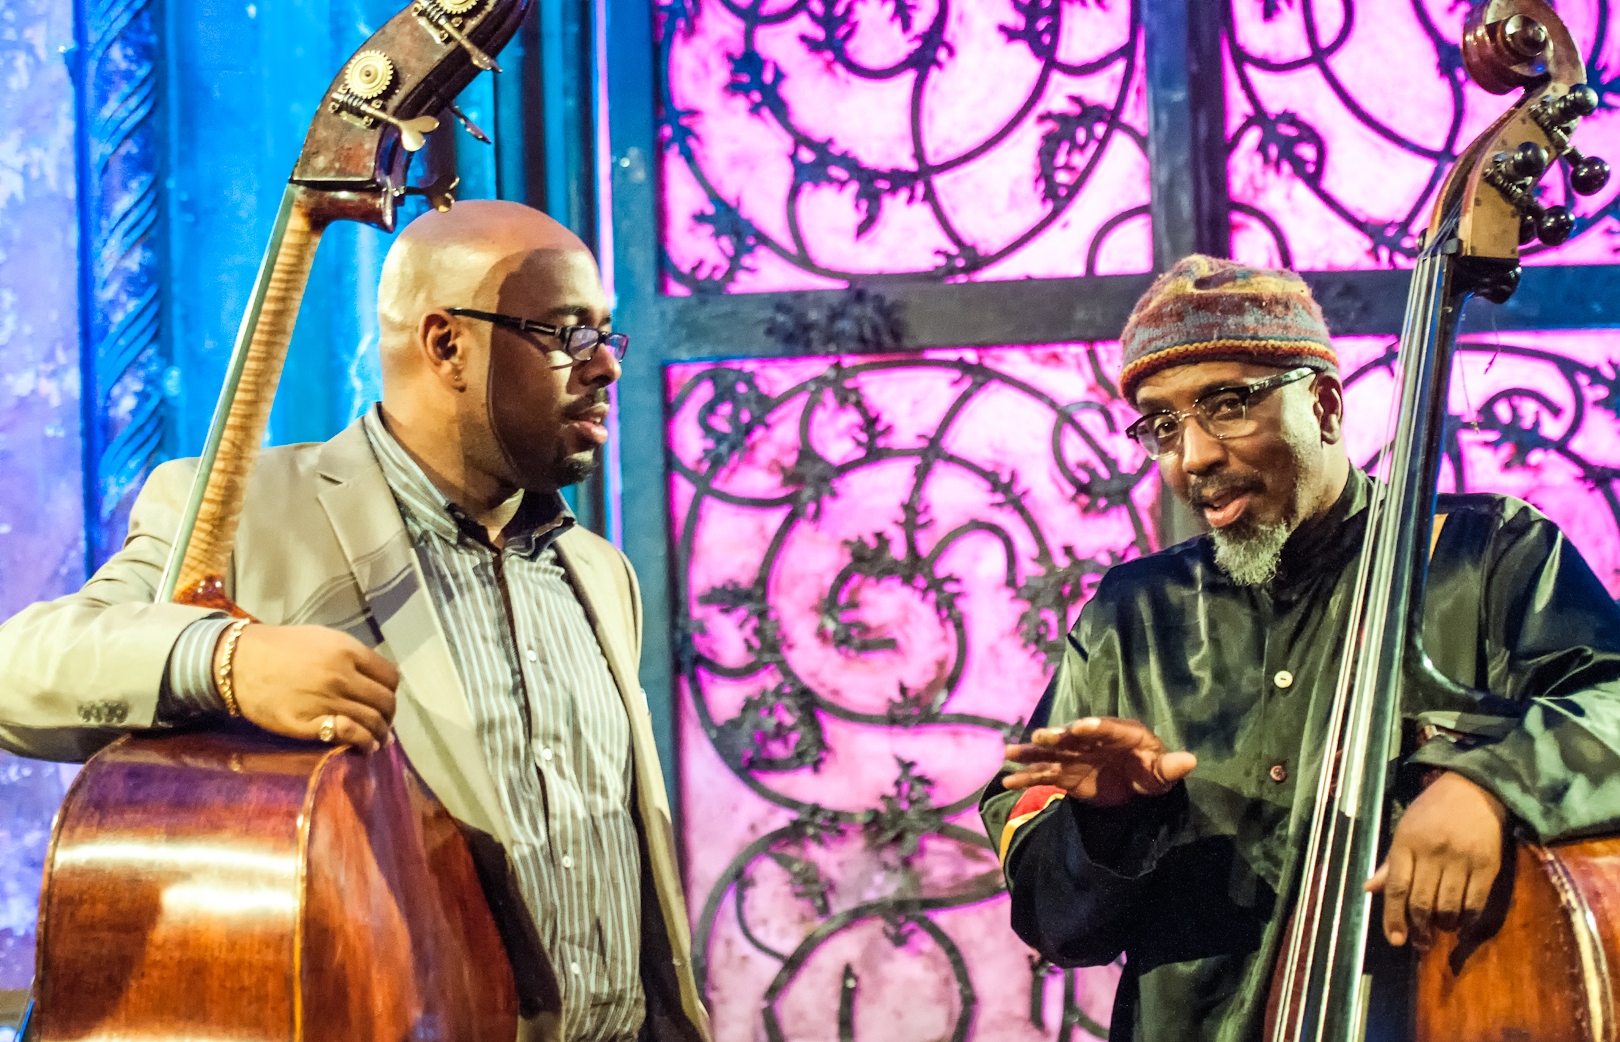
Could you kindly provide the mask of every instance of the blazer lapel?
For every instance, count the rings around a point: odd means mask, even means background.
[[[479,744],[468,701],[397,504],[358,421],[325,445],[319,460],[320,475],[331,483],[318,497],[386,646],[380,649],[396,662],[402,675],[393,730],[418,773],[455,817],[507,844],[511,831]]]

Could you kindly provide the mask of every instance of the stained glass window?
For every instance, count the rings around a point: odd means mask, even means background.
[[[664,0],[659,5],[662,87],[664,290],[674,294],[827,288],[882,274],[982,279],[1142,272],[1151,266],[1142,44],[1138,4],[1122,0]]]
[[[1140,450],[1121,433],[1130,411],[1111,391],[1118,347],[1080,345],[669,366],[667,371],[680,668],[681,791],[695,951],[720,1039],[1019,1039],[1104,1037],[1116,973],[1112,968],[1053,974],[1012,933],[998,864],[975,813],[978,790],[1000,765],[1003,741],[1019,733],[1061,654],[1063,636],[1100,573],[1115,561],[1152,550],[1156,483]]]
[[[1225,73],[1233,256],[1253,263],[1280,264],[1302,270],[1357,269],[1404,265],[1410,261],[1442,177],[1461,150],[1518,96],[1491,96],[1466,78],[1458,43],[1468,4],[1435,0],[1232,0]],[[1581,124],[1574,143],[1588,153],[1615,158],[1620,151],[1620,114],[1614,108],[1620,82],[1614,73],[1620,50],[1607,0],[1561,0],[1556,8],[1588,60],[1589,82],[1601,95],[1602,109]],[[1542,203],[1568,203],[1577,216],[1575,236],[1558,248],[1527,249],[1528,263],[1614,263],[1619,228],[1614,221],[1620,178],[1590,199],[1570,194],[1566,173],[1547,177]]]

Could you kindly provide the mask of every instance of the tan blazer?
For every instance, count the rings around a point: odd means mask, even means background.
[[[503,849],[512,834],[476,736],[469,704],[398,508],[358,421],[329,442],[271,448],[263,452],[248,493],[229,580],[235,602],[267,624],[322,624],[349,632],[398,664],[401,674],[394,730],[416,769],[453,814],[469,828],[487,889],[511,877]],[[196,467],[196,460],[176,460],[156,468],[133,506],[126,545],[77,594],[33,605],[0,627],[0,745],[24,755],[57,760],[83,760],[126,729],[151,725],[168,656],[181,631],[205,610],[152,602]],[[629,716],[635,771],[636,816],[643,840],[643,970],[648,1006],[647,1035],[654,1039],[707,1040],[710,1030],[690,966],[690,936],[669,811],[646,700],[638,681],[642,617],[638,585],[627,559],[611,543],[577,527],[557,540],[558,553],[592,622]],[[542,1006],[519,1037],[556,1037],[555,982],[526,915],[503,930],[528,1007]],[[515,895],[491,892],[496,908]]]

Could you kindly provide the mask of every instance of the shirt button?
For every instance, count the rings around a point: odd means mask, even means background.
[[[542,748],[540,755],[543,761],[552,761],[554,754],[550,748]]]
[[[577,976],[581,972],[579,964],[576,960],[570,963],[570,971]]]
[[[1285,766],[1280,763],[1271,767],[1269,772],[1269,776],[1274,782],[1281,783],[1285,781],[1288,775]]]
[[[569,855],[564,855],[561,860],[562,867],[565,869],[572,869],[574,864],[573,858]]]
[[[526,649],[526,657],[528,661],[532,663],[537,661],[537,654],[531,646],[530,648]]]
[[[1285,670],[1280,670],[1274,676],[1274,683],[1277,688],[1284,689],[1288,688],[1292,685],[1294,678],[1292,672]]]

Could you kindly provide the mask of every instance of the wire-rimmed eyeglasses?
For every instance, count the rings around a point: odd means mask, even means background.
[[[465,308],[446,308],[446,313],[487,321],[495,325],[515,330],[557,337],[561,345],[561,350],[575,362],[584,362],[593,357],[598,346],[605,345],[616,359],[623,360],[628,350],[629,334],[618,332],[606,332],[590,326],[556,326],[520,317]]]
[[[1248,407],[1254,397],[1315,374],[1312,367],[1299,367],[1274,376],[1247,384],[1221,388],[1202,397],[1188,410],[1182,412],[1164,411],[1144,415],[1127,428],[1126,433],[1140,444],[1149,457],[1159,460],[1174,455],[1180,450],[1185,420],[1193,417],[1209,435],[1219,440],[1251,434],[1259,427],[1259,421],[1249,418]]]

